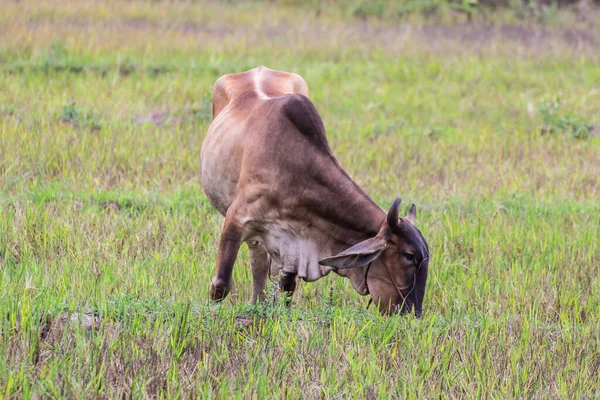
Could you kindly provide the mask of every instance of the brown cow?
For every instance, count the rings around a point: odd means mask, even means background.
[[[210,287],[210,298],[216,301],[224,299],[232,288],[232,269],[241,243],[246,242],[249,248],[254,285],[253,302],[263,297],[271,265],[282,272],[281,288],[291,296],[295,288],[297,276],[308,282],[317,280],[332,271],[350,279],[356,291],[362,295],[370,294],[382,313],[391,313],[399,309],[407,313],[414,307],[417,317],[421,314],[428,269],[429,253],[427,243],[414,224],[416,209],[414,204],[406,218],[398,218],[399,197],[394,201],[387,215],[343,170],[329,147],[321,118],[308,96],[307,84],[299,75],[259,67],[246,72],[222,76],[215,82],[213,94],[213,120],[203,144],[201,154],[203,187],[212,206],[226,217],[219,245],[216,271]]]

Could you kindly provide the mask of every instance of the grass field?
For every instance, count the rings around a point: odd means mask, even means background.
[[[533,397],[586,398],[600,396],[600,27],[577,23],[567,14],[545,25],[507,20],[492,26],[490,22],[432,21],[414,16],[399,20],[361,18],[291,5],[247,3],[78,2],[0,2],[0,391],[0,398],[232,397],[343,398]],[[268,303],[250,305],[252,285],[247,249],[243,247],[234,270],[234,291],[222,305],[209,304],[208,295],[222,219],[209,205],[200,185],[200,147],[211,118],[211,85],[222,74],[247,70],[258,65],[297,72],[307,80],[311,97],[324,120],[331,146],[343,166],[380,205],[387,208],[397,193],[419,206],[418,224],[433,251],[423,318],[379,316],[345,279],[332,275],[313,284],[299,283],[291,309],[280,304],[272,284]]]

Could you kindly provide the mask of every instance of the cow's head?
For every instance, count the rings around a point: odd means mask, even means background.
[[[364,277],[360,277],[362,285],[354,283],[358,291],[360,285],[370,294],[374,303],[378,305],[380,312],[384,314],[391,314],[397,311],[408,313],[414,308],[416,317],[421,316],[426,283],[428,271],[429,251],[427,243],[421,233],[414,225],[416,214],[416,208],[413,204],[406,218],[398,218],[398,209],[401,201],[398,197],[393,203],[377,235],[357,244],[338,254],[321,260],[320,264],[330,266],[337,270],[357,268],[364,272]]]

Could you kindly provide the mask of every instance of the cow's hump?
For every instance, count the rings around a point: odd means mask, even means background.
[[[287,96],[282,105],[281,109],[283,113],[296,127],[301,134],[320,151],[330,153],[330,149],[327,140],[324,125],[318,112],[312,102],[305,96],[301,94],[292,94]]]

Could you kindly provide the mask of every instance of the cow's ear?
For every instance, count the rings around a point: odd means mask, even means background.
[[[319,264],[332,267],[338,269],[343,269],[359,267],[367,264],[373,261],[380,256],[383,251],[389,246],[386,240],[378,236],[363,241],[336,255],[319,260]]]
[[[413,225],[415,224],[416,216],[416,206],[417,205],[413,204],[412,205],[409,212],[405,218],[407,220]]]

